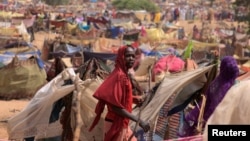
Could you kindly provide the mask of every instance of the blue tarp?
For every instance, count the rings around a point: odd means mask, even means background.
[[[97,2],[99,0],[90,0],[90,2]]]
[[[75,54],[79,54],[84,50],[83,47],[79,46],[73,46],[69,44],[64,44],[59,47],[57,48],[56,49],[54,52],[50,52],[50,54],[51,54],[55,57],[69,57],[75,55]]]
[[[83,31],[87,31],[90,30],[90,25],[88,25],[78,24],[79,29]]]
[[[109,29],[111,33],[111,38],[113,38],[113,39],[117,37],[121,32],[119,27],[113,27]]]
[[[78,46],[79,47],[75,47],[68,44],[66,44],[65,48],[66,46],[66,51],[71,54],[72,53],[81,52],[82,51],[82,47]]]
[[[145,55],[150,56],[157,56],[155,57],[160,58],[164,56],[164,54],[163,54],[158,51],[151,51]]]
[[[36,54],[27,54],[29,53],[23,54],[17,54],[19,55],[8,53],[10,54],[6,53],[8,54],[0,54],[0,68],[8,64],[12,61],[15,56],[17,56],[19,60],[26,60],[31,57],[35,55]],[[39,55],[37,55],[37,61],[39,68],[44,68],[44,64]]]
[[[52,54],[55,53],[60,52],[64,52],[68,54],[74,54],[72,53],[82,52],[82,47],[80,46],[73,46],[69,44],[62,44],[61,46],[56,48]]]
[[[17,56],[19,60],[26,60],[31,57],[34,56],[36,56],[38,63],[39,67],[42,68],[44,67],[43,61],[40,58],[41,54],[40,50],[35,50],[37,51],[31,51],[19,53],[11,52],[12,51],[7,51],[1,54],[0,55],[0,61],[2,65],[0,66],[5,65],[6,65],[10,63],[15,56]]]
[[[41,56],[41,52],[39,51],[30,51],[32,52],[28,52],[18,53],[18,55],[36,55]],[[16,54],[17,53],[9,52],[11,51],[7,51],[2,54],[4,55],[12,55],[12,56]]]

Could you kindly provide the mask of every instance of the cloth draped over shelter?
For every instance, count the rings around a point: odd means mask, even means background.
[[[180,89],[187,85],[191,82],[199,78],[206,73],[209,72],[212,67],[213,66],[208,66],[206,67],[198,68],[192,71],[189,71],[176,74],[168,75],[165,76],[160,85],[156,91],[154,97],[141,113],[141,116],[142,120],[151,122],[153,124],[152,122],[156,120],[155,119],[157,116],[161,108],[167,100],[173,94],[180,92]],[[133,114],[137,115],[139,113],[139,109],[134,109],[133,112]],[[133,128],[135,125],[135,123],[131,122],[130,125]]]
[[[31,137],[35,136],[35,139],[38,139],[58,136],[61,135],[62,131],[62,127],[59,121],[54,122],[50,124],[49,123],[49,118],[52,111],[53,105],[56,101],[65,96],[71,92],[75,89],[75,85],[67,85],[63,86],[62,87],[64,78],[62,77],[66,74],[64,73],[69,73],[69,75],[73,80],[75,78],[75,74],[73,69],[68,69],[67,71],[63,72],[57,76],[43,87],[37,91],[37,92],[26,107],[19,113],[8,120],[8,129],[9,139],[22,139],[26,137]]]
[[[81,96],[80,97],[80,113],[81,117],[80,121],[82,121],[83,125],[81,129],[80,140],[90,140],[94,138],[97,140],[101,140],[103,137],[103,127],[104,115],[101,121],[97,126],[92,132],[88,132],[90,125],[95,117],[95,105],[97,104],[97,100],[92,96],[95,90],[99,87],[103,80],[99,78],[95,79],[86,79],[85,81],[81,81],[75,73],[73,68],[68,68],[58,75],[43,87],[37,91],[36,95],[32,98],[28,105],[19,113],[8,120],[8,132],[10,139],[21,139],[29,137],[35,137],[35,139],[40,139],[54,137],[62,135],[63,129],[59,119],[53,122],[50,122],[50,116],[53,110],[54,103],[65,96],[76,90],[76,86],[79,88]],[[76,126],[76,122],[74,118],[73,113],[71,113],[71,125],[74,130]],[[64,85],[64,81],[69,79],[75,83],[73,84]],[[107,111],[105,108],[104,110],[105,114]],[[78,80],[78,82],[74,81]]]
[[[0,97],[7,99],[23,98],[32,97],[38,89],[42,87],[46,82],[46,73],[44,69],[39,67],[39,62],[40,62],[38,58],[32,58],[24,60],[20,60],[16,55],[9,64],[0,69],[0,75],[1,73],[0,82],[0,88],[1,86],[0,93]]]

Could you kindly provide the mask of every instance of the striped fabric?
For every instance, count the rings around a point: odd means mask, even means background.
[[[163,106],[160,111],[159,114],[156,126],[156,129],[155,133],[163,138],[164,138],[166,130],[167,130],[167,126],[168,122],[172,122],[170,121],[168,121],[167,113],[170,109],[170,106],[171,108],[173,102],[176,97],[177,94],[173,94],[167,101]],[[177,130],[176,131],[177,133]]]
[[[175,114],[174,114],[171,116],[170,117],[168,123],[169,123],[168,126],[168,134],[167,138],[169,139],[173,139],[178,137],[177,134],[178,131],[180,126],[180,112],[179,112]]]
[[[197,135],[195,136],[191,136],[183,138],[178,138],[174,139],[164,140],[165,141],[202,141],[202,135]]]

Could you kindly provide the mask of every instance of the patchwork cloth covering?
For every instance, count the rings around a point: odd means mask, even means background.
[[[0,70],[0,98],[6,99],[10,99],[27,98],[33,97],[37,90],[43,86],[47,81],[46,80],[46,74],[45,70],[39,67],[38,63],[36,58],[29,59],[25,60],[19,60],[17,56],[15,56],[11,63],[5,66],[1,69]]]

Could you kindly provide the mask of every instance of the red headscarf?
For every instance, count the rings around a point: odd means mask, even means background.
[[[98,122],[106,104],[109,106],[115,106],[120,108],[125,109],[129,112],[132,112],[132,88],[130,80],[128,74],[128,70],[125,64],[125,52],[127,47],[125,46],[119,48],[116,60],[115,68],[111,74],[106,79],[96,91],[93,96],[99,100],[99,102],[97,103],[95,111],[97,115],[90,129],[90,132]],[[127,128],[129,123],[129,119],[127,118],[122,117],[114,113],[114,119],[111,129],[110,129],[105,137],[104,141],[115,141],[118,136],[120,131],[125,128]]]

